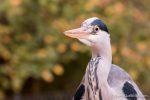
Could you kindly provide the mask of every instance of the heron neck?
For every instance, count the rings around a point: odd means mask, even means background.
[[[92,47],[92,58],[101,57],[104,61],[105,59],[107,63],[112,63],[112,55],[111,44],[109,43],[106,44],[108,45],[104,45],[100,47]]]
[[[101,83],[103,81],[107,82],[108,74],[109,74],[112,62],[112,56],[111,45],[112,44],[108,43],[105,45],[101,45],[101,47],[93,47],[92,50],[92,58],[100,57],[101,59],[99,63],[98,70],[99,68],[98,72],[102,80],[101,79]]]

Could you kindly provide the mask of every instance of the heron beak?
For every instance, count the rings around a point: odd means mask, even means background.
[[[65,35],[73,38],[83,38],[87,37],[90,33],[90,30],[86,30],[83,28],[79,28],[70,30],[64,32]]]

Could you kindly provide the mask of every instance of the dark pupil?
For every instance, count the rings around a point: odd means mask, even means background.
[[[98,31],[98,28],[94,29],[97,31]]]

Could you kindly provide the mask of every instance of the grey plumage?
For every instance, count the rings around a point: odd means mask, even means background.
[[[129,75],[128,73],[118,66],[113,64],[112,64],[110,72],[108,76],[108,82],[111,87],[116,87],[117,85],[116,84],[120,83],[124,84],[127,80],[130,84],[132,84],[136,91],[140,99],[141,97],[141,100],[145,100],[144,99],[143,97],[144,97],[140,90],[137,86],[133,80]]]
[[[133,80],[129,75],[128,73],[118,66],[114,64],[112,64],[111,67],[108,77],[108,81],[107,79],[109,85],[111,86],[109,87],[116,88],[117,88],[120,90],[121,93],[123,91],[121,90],[125,82],[127,81],[132,84],[136,91],[139,98],[136,100],[145,100],[144,96],[143,95],[138,87]],[[87,78],[88,80],[87,76],[84,76],[80,84],[82,84],[86,87],[87,87],[88,82]],[[92,100],[87,98],[89,98],[89,93],[86,93],[89,92],[89,90],[87,92],[87,89],[84,91],[86,91],[82,98],[84,99],[82,100]],[[118,97],[115,98],[119,98],[116,100],[124,100],[120,97],[122,96]],[[86,69],[85,75],[88,75],[86,74],[88,73]],[[122,84],[118,87],[118,83],[120,84]]]
[[[126,71],[125,71],[116,65],[112,64],[112,53],[110,39],[110,35],[106,25],[99,19],[97,17],[93,17],[88,19],[83,22],[80,28],[75,29],[63,32],[68,36],[73,38],[77,38],[80,41],[88,46],[92,49],[92,57],[86,69],[86,71],[81,83],[73,99],[76,100],[145,100],[145,99],[138,87]]]

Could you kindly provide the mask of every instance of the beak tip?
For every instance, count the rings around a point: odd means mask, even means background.
[[[68,35],[68,31],[67,31],[62,32],[66,35],[67,33]]]

